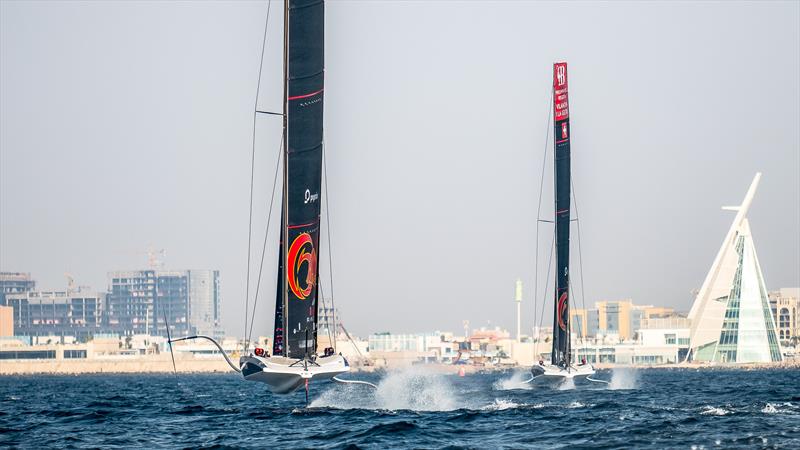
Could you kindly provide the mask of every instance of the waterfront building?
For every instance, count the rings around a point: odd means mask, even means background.
[[[452,333],[437,332],[431,333],[405,334],[394,334],[387,332],[373,334],[369,336],[367,349],[371,358],[389,365],[409,365],[416,362],[434,362],[451,361],[458,357],[459,351],[458,343],[452,341]]]
[[[105,330],[127,336],[139,334],[159,336],[168,336],[165,321],[169,324],[169,331],[172,336],[184,336],[192,334],[205,334],[218,337],[224,334],[219,326],[220,318],[220,284],[218,271],[204,270],[182,270],[178,271],[149,269],[145,270],[112,272],[108,274],[109,284]]]
[[[41,337],[46,339],[63,343],[76,339],[82,341],[91,340],[100,330],[106,294],[79,290],[62,291],[30,291],[14,294],[7,294],[5,299],[7,303],[13,310],[13,322],[14,334],[18,336]]]
[[[689,315],[691,320],[690,343],[690,358],[694,360],[739,363],[781,361],[782,356],[763,276],[756,252],[747,214],[760,179],[760,173],[755,176],[741,206],[723,208],[738,211],[694,302]]]
[[[589,342],[573,346],[578,361],[584,359],[588,362],[594,364],[598,363],[624,365],[654,365],[673,364],[679,361],[679,347],[675,345],[643,345],[639,343],[628,343],[611,345]]]
[[[31,277],[30,273],[12,272],[0,272],[0,306],[4,306],[7,305],[5,298],[7,294],[17,294],[35,290],[35,282]]]
[[[778,336],[781,344],[789,346],[797,346],[800,342],[800,288],[781,288],[780,290],[769,293],[770,308],[777,328]]]
[[[10,337],[14,335],[13,311],[13,307],[7,306],[0,306],[0,337]]]
[[[573,332],[581,337],[616,336],[622,341],[629,341],[637,339],[637,332],[641,327],[643,321],[655,317],[667,317],[674,314],[674,309],[665,307],[658,307],[651,305],[635,305],[631,299],[599,301],[595,303],[595,308],[586,311],[578,309],[572,314],[574,323],[586,324],[584,329],[577,329],[573,328]]]
[[[386,332],[370,334],[368,341],[369,345],[368,347],[370,352],[413,352],[422,351],[424,344],[424,336],[417,334],[394,334]]]

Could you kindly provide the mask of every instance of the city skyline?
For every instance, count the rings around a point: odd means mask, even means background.
[[[490,313],[492,322],[511,330],[515,321],[514,280],[524,280],[523,329],[532,327],[534,233],[541,172],[545,172],[543,198],[550,198],[550,166],[542,167],[552,61],[567,60],[570,64],[575,189],[581,223],[587,305],[597,300],[626,298],[687,311],[732,217],[718,207],[738,202],[754,172],[764,172],[760,193],[751,210],[750,220],[768,290],[800,285],[800,129],[800,55],[796,4],[748,5],[604,5],[463,4],[455,11],[444,4],[331,2],[327,11],[326,130],[336,304],[356,334],[394,327],[422,331],[440,324],[457,331],[464,318],[477,325]],[[236,335],[243,326],[248,188],[253,105],[266,4],[137,4],[137,9],[113,4],[3,3],[0,21],[0,270],[31,272],[42,289],[61,288],[67,271],[80,283],[104,290],[108,270],[144,268],[147,246],[168,249],[167,267],[214,267],[223,279],[223,328]],[[278,124],[265,119],[257,124],[255,262],[258,259],[279,136]],[[279,13],[271,18],[258,106],[267,110],[278,104]],[[270,334],[273,302],[269,288],[259,302],[259,334]],[[275,234],[271,236],[265,268],[265,287],[274,284]],[[560,26],[547,18],[570,15],[569,34],[554,42]],[[329,269],[323,248],[322,283],[328,297]],[[540,263],[539,304],[546,274]],[[547,219],[552,207],[546,200],[540,217]],[[547,247],[549,235],[541,235],[539,249]],[[408,34],[407,23],[416,23],[415,34]]]

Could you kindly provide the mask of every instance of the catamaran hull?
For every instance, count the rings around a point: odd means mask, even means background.
[[[578,366],[571,366],[567,369],[558,366],[550,365],[536,365],[531,368],[532,377],[531,384],[546,386],[556,386],[566,382],[570,382],[581,383],[596,373],[595,369],[589,364]]]
[[[327,380],[350,370],[349,364],[345,358],[339,355],[316,358],[313,362],[280,357],[271,357],[267,358],[255,356],[247,356],[240,359],[242,374],[245,380],[264,383],[271,392],[277,394],[288,394],[305,385],[306,381],[311,382]]]

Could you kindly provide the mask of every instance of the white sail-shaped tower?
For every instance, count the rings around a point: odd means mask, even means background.
[[[770,310],[767,292],[750,229],[746,216],[762,174],[757,173],[741,205],[737,207],[724,207],[738,212],[692,306],[689,316],[691,321],[689,358],[693,360],[733,363],[772,362],[781,360],[781,351],[773,318]]]

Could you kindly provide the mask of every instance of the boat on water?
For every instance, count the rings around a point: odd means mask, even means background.
[[[284,5],[284,49],[283,142],[283,176],[280,239],[272,353],[260,348],[240,358],[242,374],[246,380],[265,383],[271,392],[282,394],[292,392],[311,381],[330,379],[349,370],[349,364],[343,356],[334,353],[333,348],[326,349],[324,355],[317,355],[319,288],[318,279],[319,265],[323,140],[324,60],[324,0],[285,0]]]
[[[336,379],[338,375],[349,372],[350,366],[346,358],[329,347],[318,353],[319,310],[320,288],[318,283],[321,216],[323,154],[324,40],[324,20],[325,6],[323,0],[284,0],[283,59],[283,112],[254,111],[258,113],[282,117],[283,127],[281,155],[282,163],[281,227],[277,269],[277,283],[275,304],[273,345],[271,350],[247,345],[237,364],[230,360],[216,341],[207,336],[191,336],[170,340],[171,343],[189,339],[206,339],[216,344],[231,367],[242,375],[245,380],[263,383],[274,394],[288,394],[304,386],[307,394],[309,382],[329,380],[375,386],[366,382]]]
[[[577,362],[572,354],[570,324],[570,274],[569,270],[571,209],[571,164],[567,66],[567,62],[558,62],[553,65],[553,85],[552,85],[554,136],[555,232],[555,246],[556,260],[553,322],[553,336],[551,358],[549,364],[542,360],[531,368],[531,383],[537,384],[556,385],[569,381],[583,381],[595,374],[595,368],[585,361]]]

